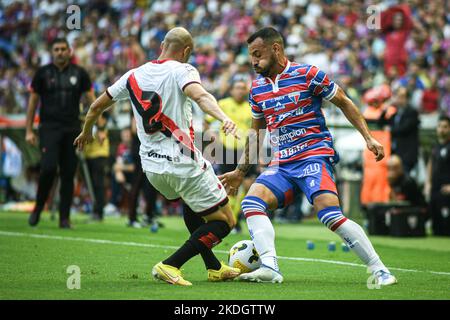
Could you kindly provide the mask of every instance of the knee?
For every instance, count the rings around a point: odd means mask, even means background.
[[[331,193],[323,193],[313,198],[313,206],[315,214],[317,214],[321,211],[329,207],[340,207],[339,200],[335,194]]]

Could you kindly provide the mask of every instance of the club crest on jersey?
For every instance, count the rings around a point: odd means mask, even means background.
[[[77,82],[77,77],[73,76],[71,76],[69,80],[72,85],[75,85]]]
[[[297,104],[299,100],[300,96],[300,94],[298,93],[292,93],[294,94],[290,94],[289,97],[293,103]]]

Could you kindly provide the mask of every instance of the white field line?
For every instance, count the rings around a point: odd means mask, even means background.
[[[22,237],[26,237],[55,240],[76,241],[103,244],[120,245],[137,247],[141,247],[165,249],[178,249],[179,247],[175,246],[151,244],[134,242],[128,242],[116,241],[101,239],[82,238],[78,237],[60,236],[40,234],[27,233],[0,231],[0,236]],[[309,258],[280,256],[277,258],[284,260],[288,260],[309,262],[324,263],[366,268],[366,265],[341,261]],[[426,270],[405,269],[403,268],[389,267],[390,270],[395,270],[404,272],[427,273],[438,275],[450,276],[450,272],[442,272]],[[215,252],[227,254],[229,252],[222,250],[214,250]]]

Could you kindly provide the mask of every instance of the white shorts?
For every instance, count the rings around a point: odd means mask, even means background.
[[[225,189],[218,178],[215,174],[210,164],[200,175],[193,177],[189,177],[185,178],[168,174],[161,174],[149,172],[145,172],[150,183],[165,197],[169,200],[174,200],[180,198],[195,212],[201,215],[206,215],[216,211],[219,207],[224,205],[228,202],[228,198]]]

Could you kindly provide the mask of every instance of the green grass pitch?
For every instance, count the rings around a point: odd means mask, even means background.
[[[153,299],[157,300],[248,299],[272,299],[276,300],[321,299],[450,299],[450,238],[431,237],[418,239],[405,239],[385,237],[370,237],[384,262],[398,278],[400,284],[379,289],[368,289],[367,280],[369,276],[354,253],[341,251],[339,238],[316,221],[308,221],[301,224],[275,225],[277,253],[280,257],[279,264],[285,279],[284,284],[264,284],[235,282],[211,283],[206,281],[206,272],[200,257],[196,257],[183,266],[184,277],[194,283],[192,287],[182,287],[154,281],[151,276],[151,267],[166,257],[187,239],[188,233],[179,217],[168,217],[160,220],[166,225],[155,234],[146,229],[133,229],[125,227],[126,218],[108,218],[102,223],[90,223],[85,215],[79,214],[73,218],[74,230],[58,230],[56,221],[50,221],[48,213],[44,213],[38,228],[30,228],[27,224],[28,214],[0,212],[0,299]],[[220,260],[226,260],[228,249],[237,241],[250,238],[245,229],[241,235],[229,235],[215,250]],[[72,265],[80,266],[81,274],[81,288],[69,290],[66,285],[68,277],[67,268]],[[334,253],[327,250],[328,241],[336,241],[337,249]],[[306,250],[306,240],[315,241],[315,250]]]

